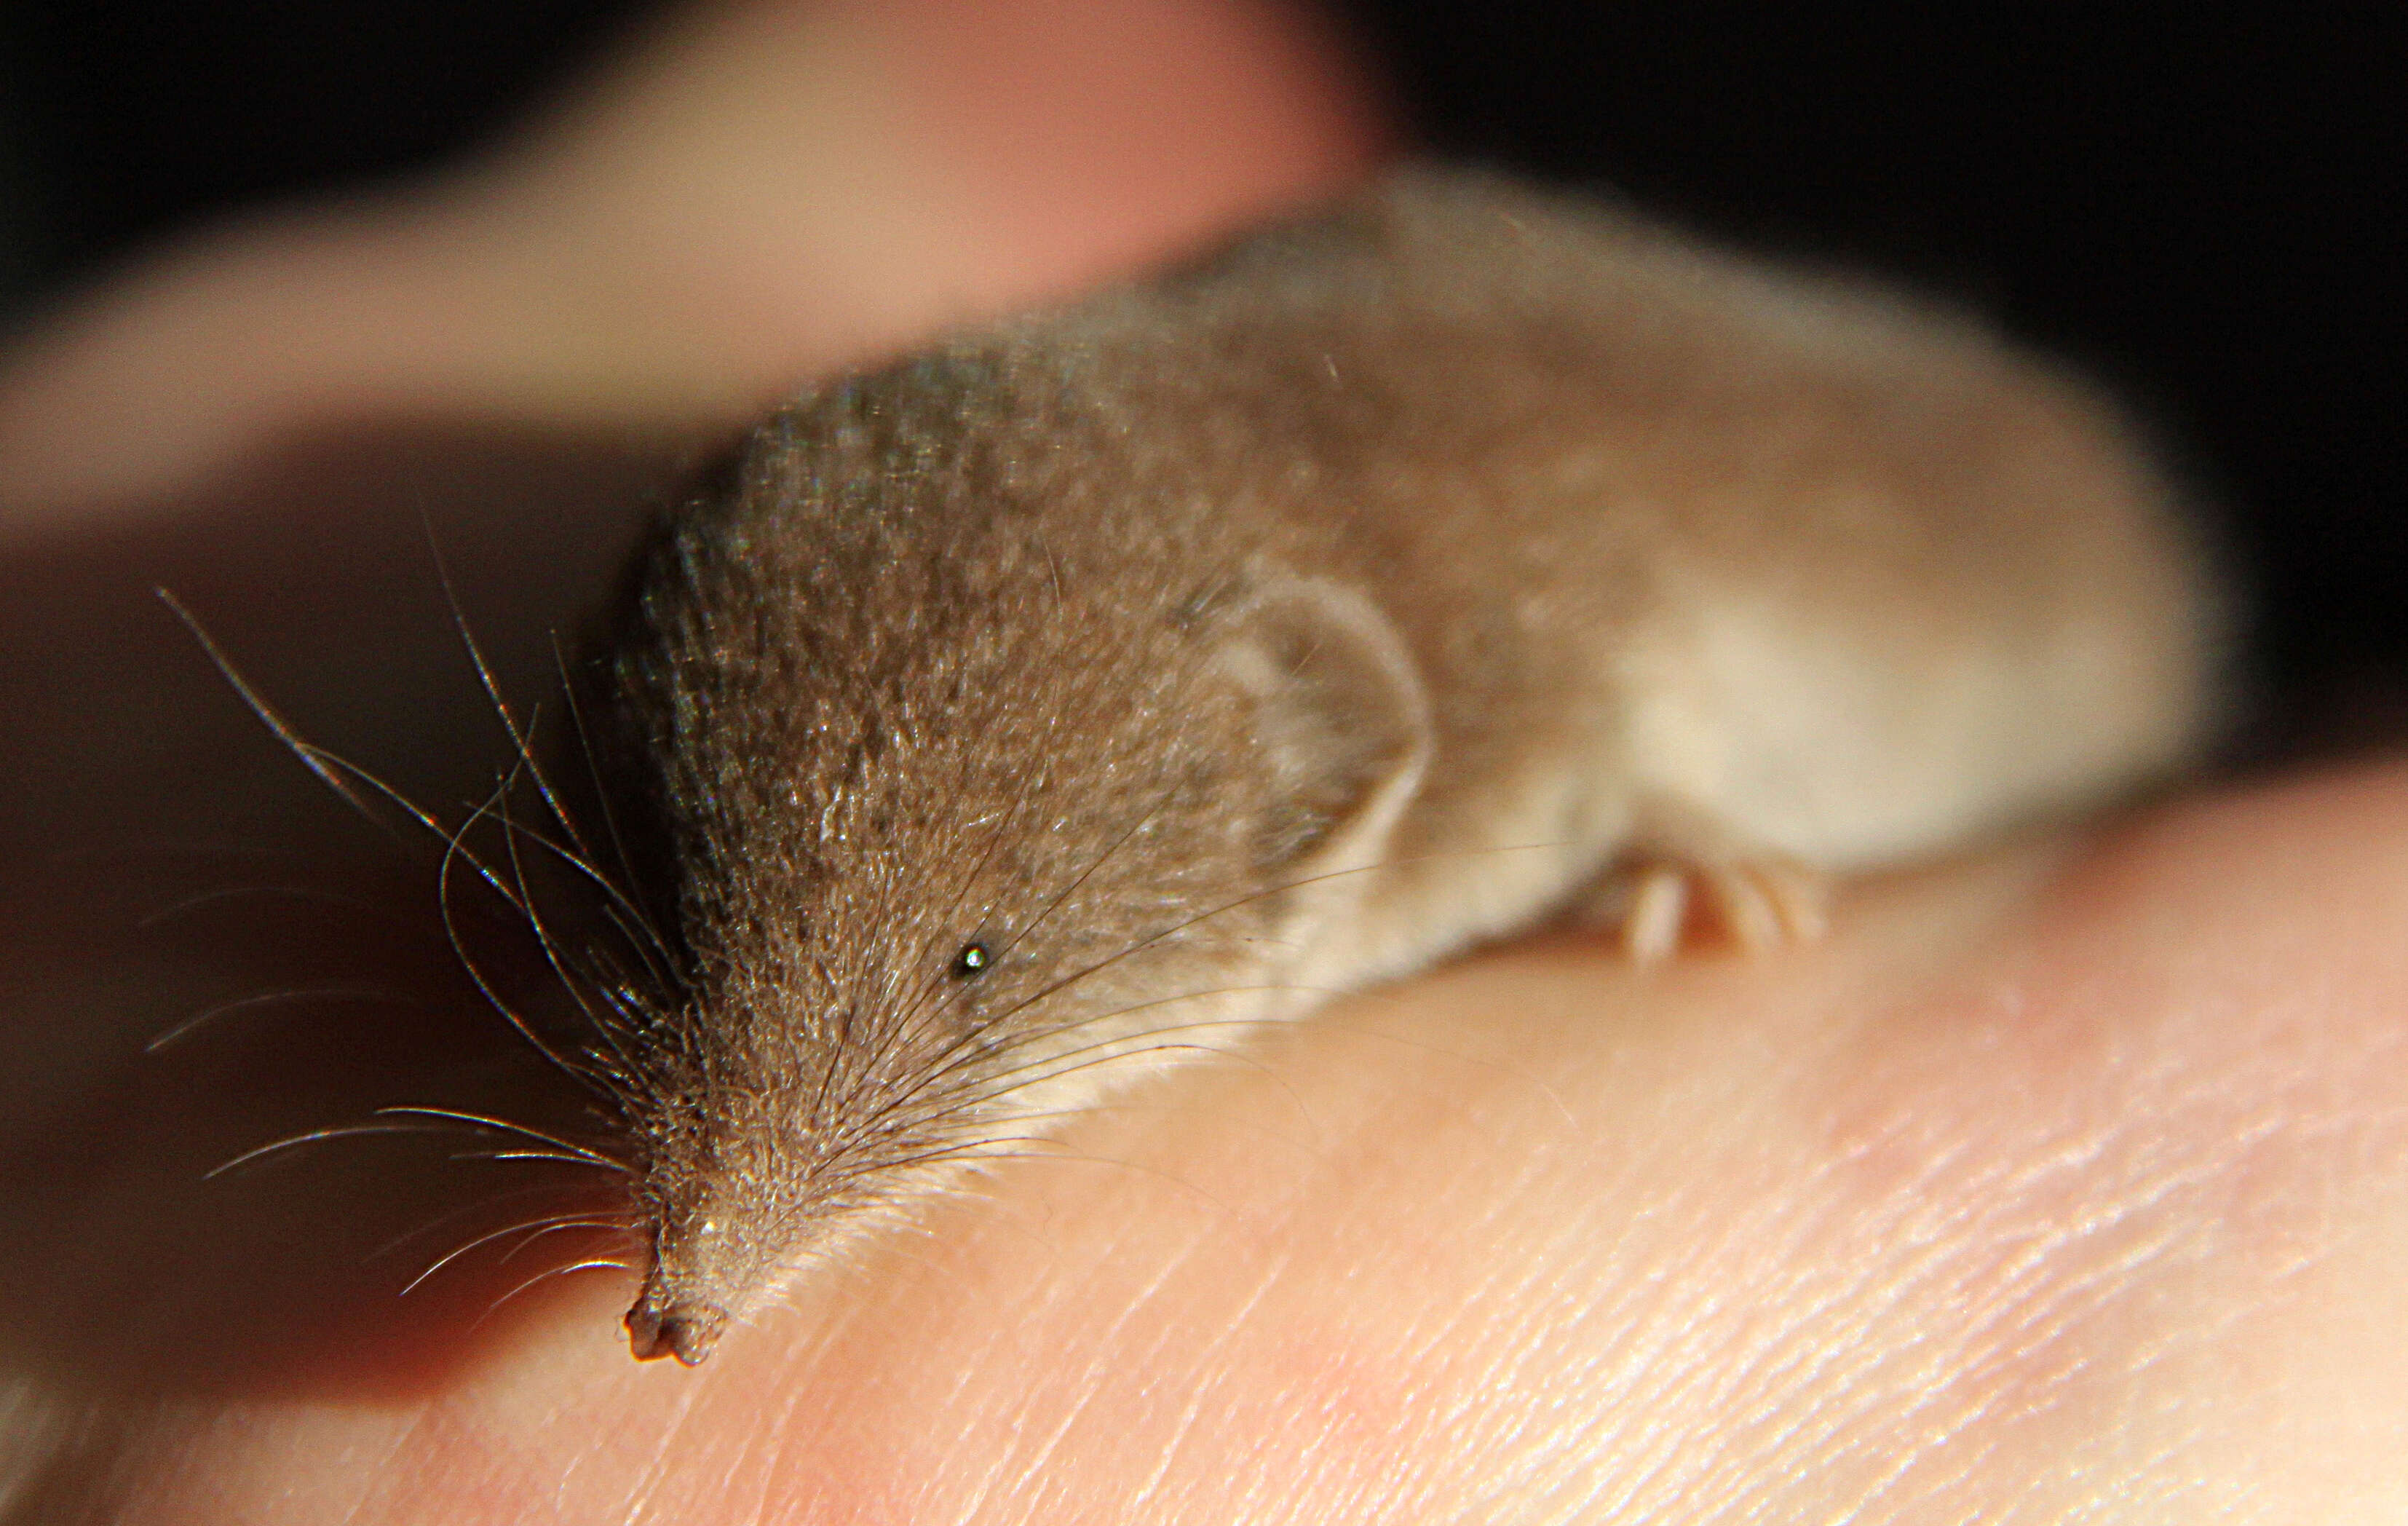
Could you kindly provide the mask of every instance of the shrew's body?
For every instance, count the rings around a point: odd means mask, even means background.
[[[2182,759],[2209,712],[2214,599],[2158,479],[2092,394],[1975,327],[1856,289],[1773,276],[1613,212],[1475,177],[1415,172],[1165,278],[987,330],[810,394],[764,425],[713,484],[666,520],[599,660],[613,717],[603,740],[640,885],[677,966],[606,1054],[642,1149],[655,1263],[629,1322],[638,1353],[695,1360],[786,1270],[1000,1139],[1090,1100],[1166,1044],[1298,1012],[1327,992],[1408,971],[1584,898],[1618,865],[1672,866],[1713,888],[1733,916],[1795,910],[1775,864],[1831,872],[1906,858],[2111,796]]]

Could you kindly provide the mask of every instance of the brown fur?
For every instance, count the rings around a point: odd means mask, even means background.
[[[1045,1114],[1080,1105],[1144,1056],[1307,1007],[1319,993],[1405,971],[1546,913],[1636,849],[1702,863],[1779,857],[1835,871],[1912,856],[2122,789],[2182,757],[2207,713],[2212,601],[2162,490],[2110,413],[2076,384],[1971,327],[1850,288],[1774,278],[1616,213],[1472,176],[1415,172],[1170,277],[982,332],[808,395],[762,426],[717,485],[668,519],[606,652],[615,716],[604,738],[640,880],[678,966],[622,1045],[656,1262],[630,1320],[639,1353],[696,1359],[792,1265]],[[983,973],[954,972],[973,943],[993,956]]]

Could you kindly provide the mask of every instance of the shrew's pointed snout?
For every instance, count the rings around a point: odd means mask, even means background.
[[[752,1216],[731,1209],[725,1193],[690,1174],[662,1191],[652,1210],[652,1263],[639,1292],[624,1318],[633,1355],[641,1361],[672,1355],[685,1367],[698,1366],[713,1349],[733,1317],[761,1297],[762,1240]]]
[[[729,1319],[725,1310],[709,1304],[663,1299],[654,1286],[649,1283],[624,1318],[634,1358],[644,1361],[673,1355],[681,1364],[693,1368],[708,1358]]]
[[[764,1238],[752,1215],[730,1207],[724,1194],[692,1189],[671,1196],[655,1212],[651,1269],[624,1321],[635,1358],[645,1360],[672,1355],[688,1367],[698,1365],[710,1352],[732,1319],[765,1296],[763,1268],[768,1258]]]

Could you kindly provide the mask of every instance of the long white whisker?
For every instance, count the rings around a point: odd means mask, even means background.
[[[505,819],[505,828],[514,842],[521,837],[530,841],[600,890],[606,898],[608,911],[615,918],[623,914],[639,919],[635,925],[646,934],[643,940],[635,939],[624,923],[619,925],[655,980],[666,980],[664,970],[655,960],[667,958],[667,950],[626,894],[597,869],[580,850],[558,842],[526,824]]]
[[[526,1280],[501,1296],[471,1325],[471,1329],[480,1326],[500,1310],[502,1306],[536,1286],[551,1278],[568,1275],[582,1271],[598,1269],[633,1270],[628,1262],[612,1259],[602,1258],[584,1260],[548,1270]]]
[[[256,691],[192,612],[167,588],[159,585],[153,592],[184,625],[222,676],[264,725],[322,783],[380,828],[398,838],[390,824],[378,815],[328,765],[327,754],[307,741]]]
[[[477,1236],[438,1258],[416,1275],[397,1292],[396,1297],[406,1297],[448,1265],[476,1248],[512,1234],[532,1231],[539,1232],[549,1228],[573,1224],[582,1227],[587,1216],[575,1210],[510,1224]]]
[[[590,1185],[550,1180],[494,1193],[480,1195],[477,1200],[453,1208],[379,1245],[362,1258],[363,1264],[380,1259],[414,1240],[431,1234],[461,1218],[489,1212],[498,1204],[547,1194],[591,1194]]]
[[[219,902],[248,897],[281,897],[367,911],[382,909],[363,899],[308,886],[274,885],[260,885],[222,887],[195,894],[141,917],[135,925],[138,929],[149,929]]]
[[[514,1161],[552,1161],[623,1172],[626,1169],[612,1162],[598,1160],[587,1156],[536,1150],[503,1150],[456,1153],[450,1158],[456,1160]]]
[[[335,986],[270,992],[223,1002],[202,1011],[176,1024],[149,1042],[144,1051],[153,1055],[222,1017],[247,1010],[307,1001],[350,1001],[399,1005],[410,1005],[409,999],[385,988],[363,986]]]
[[[331,1127],[286,1137],[238,1155],[204,1173],[203,1180],[213,1179],[246,1164],[272,1155],[308,1144],[343,1138],[384,1134],[428,1133],[449,1131],[443,1127],[433,1123],[359,1124]]]
[[[554,1147],[589,1163],[626,1171],[630,1169],[625,1162],[557,1135],[511,1121],[468,1111],[420,1105],[397,1105],[377,1109],[377,1116],[407,1116],[441,1119],[520,1135]]]

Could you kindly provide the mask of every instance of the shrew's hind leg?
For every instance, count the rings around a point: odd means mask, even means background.
[[[1650,812],[1647,826],[1629,853],[1613,864],[1577,907],[1580,921],[1616,931],[1628,957],[1641,963],[1656,962],[1703,938],[1718,936],[1751,956],[1819,941],[1827,929],[1830,876],[1785,854],[1741,843],[1700,812],[1661,809]]]
[[[1628,860],[1607,876],[1584,910],[1586,921],[1616,929],[1627,954],[1639,963],[1664,959],[1701,933],[1719,933],[1751,956],[1784,946],[1817,942],[1826,931],[1829,880],[1821,872],[1779,857],[1705,861],[1649,855]]]

